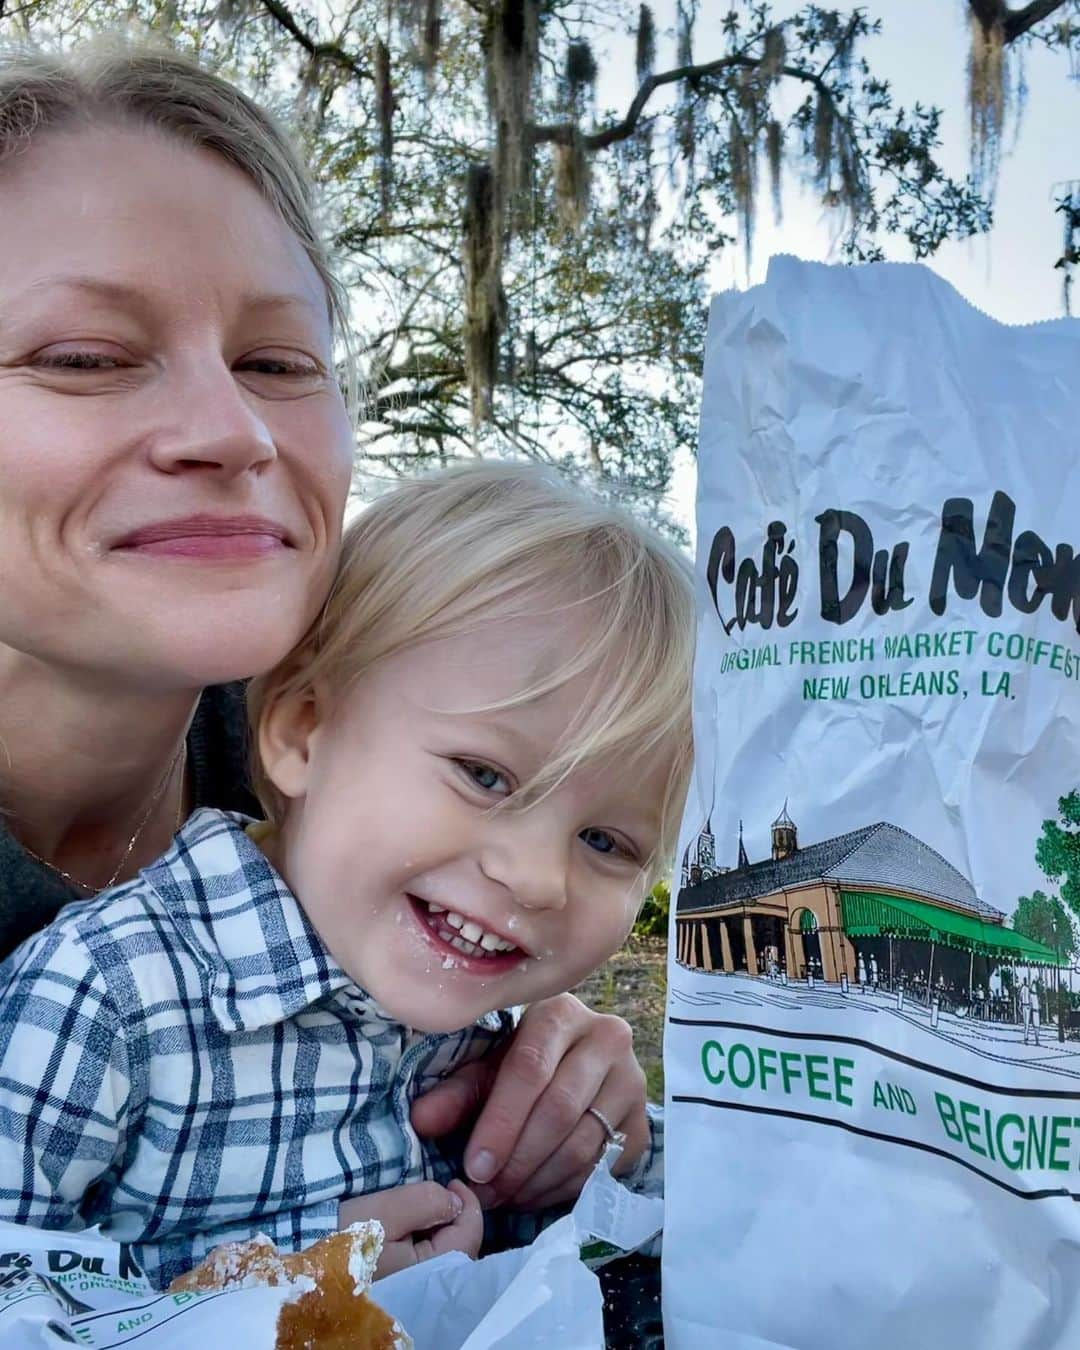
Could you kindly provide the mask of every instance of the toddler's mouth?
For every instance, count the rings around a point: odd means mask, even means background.
[[[485,930],[474,921],[435,903],[410,895],[411,902],[423,927],[443,945],[467,960],[500,965],[518,960],[527,955],[523,950],[499,935]]]

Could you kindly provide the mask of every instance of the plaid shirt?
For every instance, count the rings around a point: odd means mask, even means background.
[[[0,1219],[72,1231],[97,1224],[112,1239],[132,1243],[149,1277],[162,1287],[222,1241],[265,1232],[283,1249],[297,1249],[337,1229],[340,1199],[429,1178],[446,1184],[460,1170],[431,1143],[421,1143],[409,1124],[410,1101],[452,1070],[483,1055],[513,1029],[509,1013],[493,1013],[456,1034],[422,1035],[391,1021],[330,957],[290,892],[243,828],[243,818],[204,808],[188,820],[168,854],[130,883],[64,910],[52,926],[26,943],[0,969]]]
[[[514,1029],[510,1013],[494,1012],[456,1034],[422,1034],[391,1021],[331,958],[289,890],[245,830],[242,816],[203,808],[190,818],[165,856],[130,883],[64,909],[53,925],[20,947],[0,968],[0,1219],[74,1231],[97,1224],[112,1239],[130,1243],[149,1277],[162,1288],[221,1242],[265,1232],[283,1249],[296,1250],[337,1229],[339,1200],[427,1178],[444,1184],[462,1171],[460,1160],[417,1138],[408,1120],[411,1101],[459,1066],[483,1056]],[[624,1182],[644,1193],[662,1194],[663,1118],[650,1108],[651,1146]],[[530,1241],[553,1216],[501,1210],[491,1212],[488,1239],[501,1246]]]

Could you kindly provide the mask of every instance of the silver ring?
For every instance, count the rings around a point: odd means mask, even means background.
[[[595,1106],[588,1106],[587,1113],[592,1115],[601,1125],[605,1133],[605,1147],[614,1144],[621,1148],[625,1145],[626,1139],[625,1133],[614,1128],[605,1115]]]

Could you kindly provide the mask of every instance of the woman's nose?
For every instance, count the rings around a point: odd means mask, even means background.
[[[263,467],[278,456],[273,436],[255,404],[237,382],[234,374],[218,359],[173,380],[169,389],[159,391],[167,401],[166,410],[148,448],[153,465],[163,472],[176,473],[192,469],[215,471],[229,479]]]

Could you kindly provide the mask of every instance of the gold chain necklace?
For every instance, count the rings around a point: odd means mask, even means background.
[[[89,884],[79,880],[66,871],[35,852],[24,843],[20,846],[33,859],[78,888],[92,894],[109,888],[114,885],[172,779],[177,766],[182,761],[180,776],[180,793],[175,828],[179,829],[182,822],[184,801],[184,784],[186,765],[186,737],[174,756],[152,796],[146,811],[139,821],[113,873],[103,886]]]

